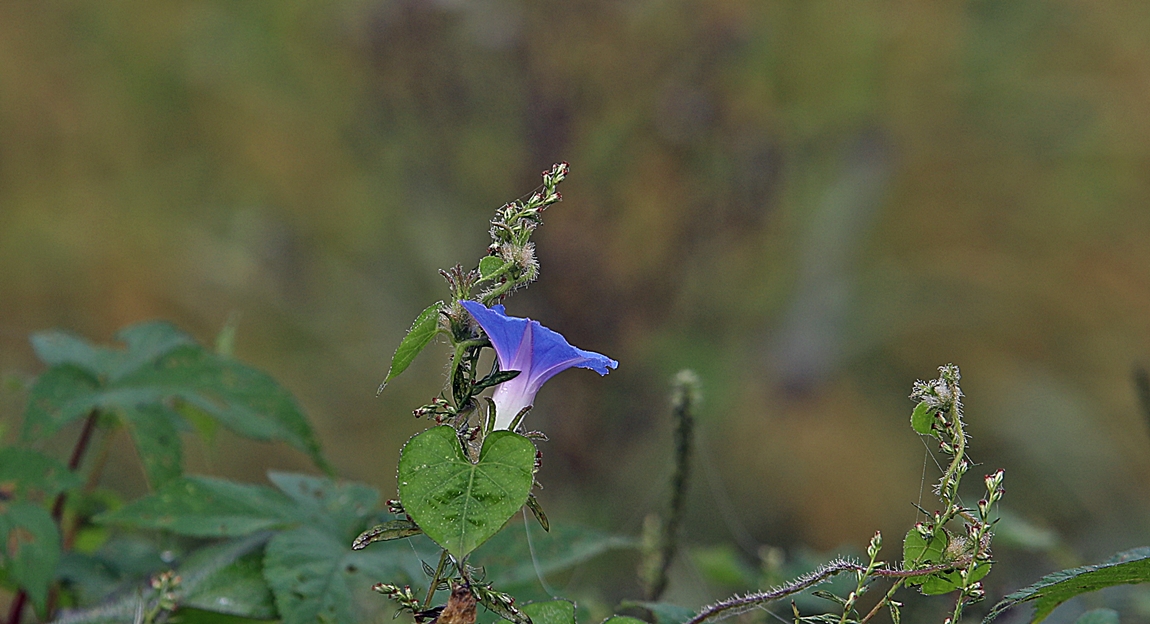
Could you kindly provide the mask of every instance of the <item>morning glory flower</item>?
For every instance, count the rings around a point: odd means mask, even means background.
[[[537,392],[546,381],[563,370],[574,367],[591,369],[602,375],[617,367],[618,362],[598,353],[582,350],[571,346],[562,335],[531,319],[506,316],[503,305],[496,305],[489,309],[474,300],[460,302],[487,334],[496,352],[501,370],[520,370],[518,376],[497,386],[492,397],[496,407],[495,429],[509,429],[523,409],[532,405]]]

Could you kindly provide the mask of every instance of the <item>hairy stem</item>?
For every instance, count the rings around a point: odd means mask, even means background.
[[[693,451],[694,410],[698,397],[698,380],[696,375],[687,369],[675,375],[672,399],[672,411],[677,423],[675,433],[676,465],[672,480],[672,497],[669,515],[662,538],[662,546],[659,559],[660,567],[655,578],[648,589],[647,596],[648,601],[656,601],[665,590],[668,582],[668,573],[678,546],[678,535],[682,521],[685,506],[691,458]]]
[[[718,602],[704,608],[695,616],[683,624],[698,624],[716,617],[737,614],[747,609],[783,598],[817,585],[842,572],[865,572],[867,567],[851,561],[836,560],[810,574],[796,579],[785,585],[765,592],[756,592]],[[877,577],[896,579],[896,583],[887,594],[893,598],[893,593],[907,578],[930,574],[955,570],[969,564],[972,555],[966,555],[953,561],[916,569],[900,570],[881,568],[873,569],[870,574]],[[868,614],[869,619],[874,614]]]

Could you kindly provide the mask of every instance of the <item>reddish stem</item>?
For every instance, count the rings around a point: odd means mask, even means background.
[[[97,410],[92,410],[88,415],[68,463],[69,472],[77,472],[96,428],[98,417]],[[9,611],[8,624],[19,624],[27,599],[27,592],[21,588],[14,598]],[[51,516],[58,528],[62,528],[62,520],[66,497],[65,493],[60,492],[55,500],[51,512]],[[49,618],[51,614],[53,600],[49,600],[48,611]]]
[[[20,618],[24,607],[27,601],[27,594],[21,589],[17,594],[12,603],[9,614],[8,619],[9,624],[18,624]]]

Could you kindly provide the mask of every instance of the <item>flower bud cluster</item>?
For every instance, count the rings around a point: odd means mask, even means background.
[[[867,553],[870,559],[873,561],[877,558],[878,553],[882,546],[882,537],[881,532],[876,531],[875,535],[871,539],[867,549]]]
[[[961,377],[959,368],[952,364],[939,367],[940,375],[938,379],[927,381],[915,381],[910,397],[916,401],[925,401],[940,418],[945,426],[947,422],[946,413],[955,410],[961,415],[961,401],[963,394],[958,384]]]
[[[569,170],[567,163],[558,163],[542,174],[543,185],[525,201],[514,201],[502,206],[491,221],[490,233],[492,242],[488,249],[488,255],[499,258],[503,264],[492,273],[484,272],[483,280],[492,279],[493,284],[480,298],[486,305],[496,302],[511,292],[535,280],[538,275],[539,267],[535,252],[535,245],[528,241],[534,229],[542,223],[542,213],[548,206],[562,200],[561,194],[556,190],[557,185],[564,180]]]
[[[415,418],[430,417],[434,417],[436,424],[441,424],[447,420],[454,417],[458,414],[458,410],[453,406],[444,397],[434,397],[429,404],[419,407],[412,411]]]
[[[473,583],[470,588],[477,600],[490,611],[515,624],[530,624],[532,620],[515,606],[515,599],[508,594],[492,589],[489,583]]]
[[[446,280],[455,300],[464,300],[470,298],[471,289],[480,281],[480,273],[477,269],[465,270],[461,264],[457,264],[449,270],[440,269],[439,273]]]
[[[402,610],[406,610],[414,614],[421,609],[420,601],[415,595],[410,586],[406,585],[402,587],[396,585],[384,583],[377,583],[372,588],[373,591],[383,594],[397,603]]]
[[[166,571],[152,578],[149,585],[157,592],[157,603],[153,611],[160,612],[170,612],[175,610],[177,606],[177,597],[176,593],[182,581],[181,577],[170,571]]]

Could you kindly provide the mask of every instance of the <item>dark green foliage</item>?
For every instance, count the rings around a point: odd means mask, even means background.
[[[695,616],[695,612],[675,604],[659,602],[626,601],[619,606],[626,608],[631,608],[636,607],[647,610],[654,616],[655,624],[682,624]]]
[[[181,429],[208,431],[218,423],[250,438],[287,441],[327,469],[308,423],[288,393],[265,374],[207,351],[167,323],[147,323],[126,328],[116,336],[127,348],[107,349],[62,332],[45,332],[32,338],[36,353],[50,366],[31,387],[22,438],[26,444],[41,440],[85,416],[89,427],[123,426],[131,437],[153,492],[124,506],[110,498],[92,519],[106,528],[85,528],[91,547],[62,557],[58,521],[46,508],[61,494],[77,489],[84,480],[54,459],[22,446],[0,449],[0,538],[8,547],[1,557],[6,580],[20,587],[42,614],[52,585],[59,578],[66,606],[58,621],[91,624],[153,618],[172,611],[181,622],[251,622],[275,619],[290,624],[359,619],[359,598],[381,579],[416,584],[424,580],[425,562],[438,556],[416,522],[404,517],[380,523],[380,493],[366,485],[307,475],[270,472],[271,486],[239,483],[212,477],[181,475]],[[498,530],[524,504],[533,482],[535,447],[527,438],[505,431],[492,433],[472,464],[453,428],[442,426],[414,439],[405,451],[408,507],[418,518],[431,497],[458,490],[459,497],[439,497],[460,514],[440,525],[440,538],[458,552],[468,553]],[[567,526],[557,537],[541,535],[536,559],[543,574],[567,568],[609,549],[629,546],[627,540]],[[522,533],[510,532],[476,561],[510,560],[491,579],[508,585],[534,579],[535,570]],[[422,314],[393,374],[398,374],[435,333],[439,304]],[[574,622],[571,602],[530,604],[541,624]],[[163,531],[165,547],[143,538],[119,534],[109,539],[107,526],[119,531]],[[499,371],[485,379],[488,386],[510,379],[516,371]]]
[[[162,529],[181,535],[197,537],[233,537],[247,535],[263,530],[287,525],[298,518],[297,511],[288,497],[270,487],[237,483],[209,477],[183,477],[171,482],[154,494],[142,498],[119,509],[96,517],[98,522],[144,529]]]
[[[83,339],[59,332],[45,332],[32,337],[36,352],[51,368],[38,378],[32,388],[21,437],[28,443],[48,437],[65,425],[95,411],[117,415],[130,431],[150,482],[157,488],[181,473],[179,428],[187,426],[179,408],[190,408],[217,421],[241,435],[259,440],[281,440],[309,455],[318,467],[330,472],[311,427],[290,394],[266,374],[201,348],[192,338],[165,322],[148,322],[127,327],[116,335],[128,348],[121,350],[91,345]]]
[[[1104,608],[1094,609],[1083,614],[1076,620],[1074,624],[1120,624],[1119,616],[1117,612],[1111,609]]]
[[[603,624],[647,624],[642,620],[628,616],[622,616],[616,615],[604,620]]]
[[[632,538],[609,534],[567,523],[555,527],[547,533],[534,529],[521,530],[517,527],[500,532],[474,551],[471,561],[487,570],[488,580],[498,587],[512,586],[535,581],[537,572],[524,530],[532,530],[531,544],[534,548],[535,560],[538,564],[538,574],[545,575],[572,567],[606,552],[614,550],[636,548],[637,542]]]
[[[220,613],[259,619],[272,619],[276,617],[272,594],[262,575],[263,559],[263,547],[270,535],[265,533],[238,540],[218,544],[199,549],[188,556],[179,568],[184,590],[180,600],[182,606]]]
[[[27,448],[15,447],[0,448],[0,491],[6,499],[25,500],[42,500],[52,497],[65,490],[78,487],[81,481],[78,476],[68,471],[65,466],[54,459]]]
[[[0,560],[10,579],[26,591],[29,598],[38,611],[42,613],[46,607],[49,587],[55,578],[56,565],[61,555],[60,535],[56,525],[46,509],[37,504],[22,502],[6,503],[0,518],[0,544],[5,545]]]
[[[263,574],[275,597],[276,606],[285,624],[307,623],[319,621],[342,622],[355,622],[355,595],[366,593],[372,585],[382,579],[399,580],[409,584],[416,581],[405,564],[410,561],[410,548],[402,543],[403,549],[383,546],[353,552],[348,542],[329,532],[316,527],[304,526],[277,535],[269,542],[264,562]]]
[[[566,600],[552,600],[554,601],[537,602],[524,605],[520,609],[530,617],[533,624],[575,624],[575,604]]]
[[[993,608],[983,621],[989,623],[1012,607],[1027,602],[1035,602],[1035,612],[1030,621],[1040,622],[1062,603],[1078,595],[1117,585],[1150,582],[1150,547],[1141,547],[1120,553],[1103,563],[1062,570],[1045,576],[1034,584],[1008,595]]]
[[[249,537],[212,544],[196,551],[183,558],[174,568],[180,579],[178,587],[180,603],[190,607],[224,614],[261,619],[269,619],[275,616],[268,587],[259,575],[259,564],[264,546],[272,534],[264,532]],[[139,608],[153,605],[158,597],[150,586],[142,586],[132,591],[118,592],[118,596],[98,606],[62,615],[56,622],[71,624],[93,624],[131,621]],[[145,575],[160,568],[153,564],[144,569]]]
[[[904,569],[910,569],[929,566],[950,561],[947,555],[948,548],[951,544],[951,536],[940,527],[929,542],[913,527],[905,536],[903,549]],[[949,571],[912,577],[907,580],[907,585],[918,585],[924,595],[938,595],[950,593],[961,587],[961,583],[958,571]],[[980,562],[975,566],[971,582],[983,579],[990,570],[990,562]]]

